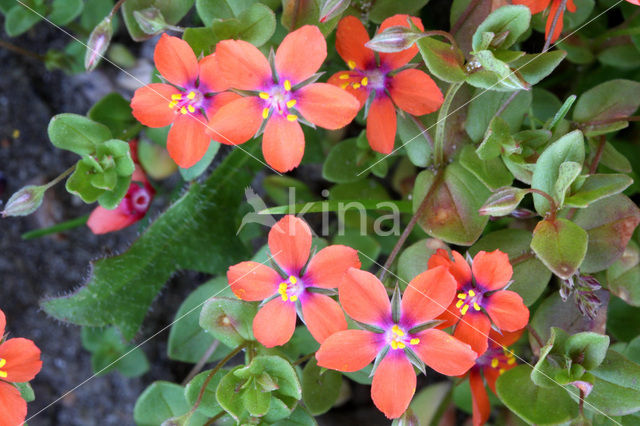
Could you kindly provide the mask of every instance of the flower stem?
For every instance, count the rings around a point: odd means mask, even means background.
[[[226,415],[226,411],[222,411],[213,417],[208,420],[204,425],[205,426],[209,426],[214,424],[214,423],[225,415]]]
[[[473,12],[480,2],[480,0],[472,0],[468,5],[463,12],[459,17],[451,28],[450,32],[454,35],[459,31],[462,26],[466,21],[471,13]]]
[[[544,46],[542,50],[542,53],[546,52],[550,47],[552,38],[561,16],[562,16],[566,8],[567,0],[561,0],[561,3],[558,8],[555,15],[554,15],[552,23],[549,32],[548,37],[546,38]]]
[[[219,339],[214,341],[205,352],[192,369],[183,381],[182,384],[184,386],[190,382],[201,370],[211,356],[215,351],[220,343]]]
[[[126,0],[119,0],[114,6],[111,10],[109,14],[110,17],[114,16]]]
[[[444,101],[440,109],[436,125],[436,129],[434,147],[434,164],[436,168],[441,168],[444,162],[444,142],[447,117],[453,99],[458,90],[462,87],[463,83],[452,83],[449,87],[445,96]]]
[[[39,60],[40,61],[44,61],[44,56],[32,51],[23,48],[15,45],[9,42],[0,39],[0,47],[1,47],[19,54],[28,57]]]
[[[76,166],[76,164],[74,164],[74,165],[70,167],[50,182],[45,185],[47,190],[48,189],[60,182],[63,179],[69,175],[75,170]]]
[[[315,352],[310,353],[300,358],[293,363],[294,366],[299,365],[310,359],[314,356],[315,356]]]
[[[52,234],[54,234],[68,230],[76,228],[83,225],[87,222],[89,215],[86,215],[56,224],[52,226],[31,231],[25,233],[21,236],[23,240],[28,240],[37,238]]]
[[[554,220],[555,222],[556,213],[558,209],[557,203],[555,201],[552,196],[545,192],[537,189],[531,188],[525,190],[529,193],[534,193],[542,196],[548,201],[550,205],[549,216],[549,220],[553,222]]]
[[[436,36],[440,36],[446,38],[454,49],[459,49],[458,45],[455,39],[452,34],[445,31],[437,30],[432,30],[421,33],[425,37]]]
[[[533,327],[529,324],[526,327],[528,332],[529,332],[534,338],[541,349],[544,345],[544,343],[541,337]]]

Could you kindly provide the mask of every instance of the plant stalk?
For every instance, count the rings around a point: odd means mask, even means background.
[[[458,90],[462,87],[463,83],[452,83],[449,87],[445,96],[444,101],[440,109],[437,120],[434,147],[434,164],[436,168],[441,168],[444,163],[444,142],[447,117],[452,101]]]
[[[183,381],[182,384],[184,386],[192,380],[201,370],[207,362],[207,361],[219,346],[220,342],[219,340],[215,340],[209,347],[195,365]]]

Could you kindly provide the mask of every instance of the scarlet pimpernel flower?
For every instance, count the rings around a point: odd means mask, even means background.
[[[517,365],[515,355],[507,347],[516,342],[522,334],[522,331],[497,333],[495,330],[491,330],[489,338],[489,345],[487,351],[478,357],[474,366],[469,370],[468,375],[472,398],[473,418],[473,426],[479,426],[485,423],[488,419],[490,415],[491,407],[488,394],[485,386],[485,382],[494,393],[496,393],[495,385],[498,378],[501,374]]]
[[[415,392],[417,382],[413,364],[424,372],[425,364],[444,375],[461,375],[473,365],[477,355],[469,346],[444,332],[432,327],[438,323],[433,321],[448,305],[456,294],[456,282],[446,268],[442,267],[426,271],[413,279],[409,284],[401,300],[397,291],[391,303],[384,286],[372,273],[350,268],[339,287],[339,299],[346,313],[354,320],[363,325],[364,330],[348,330],[337,332],[325,340],[316,354],[319,366],[346,372],[353,372],[362,369],[375,360],[371,393],[374,404],[389,418],[396,418],[402,415],[407,408]]]
[[[12,383],[23,383],[32,380],[42,368],[42,362],[40,358],[40,351],[32,341],[24,338],[13,338],[4,340],[6,321],[4,313],[0,310],[0,426],[14,426],[23,424],[27,413],[27,404],[17,387]]]
[[[533,15],[544,11],[551,5],[548,15],[545,30],[545,37],[549,38],[554,19],[562,3],[562,0],[514,0],[512,4],[527,6]],[[551,42],[555,42],[562,32],[564,11],[563,9],[559,15],[550,40]],[[577,10],[573,0],[568,0],[566,3],[566,9],[570,12],[574,12]]]
[[[364,46],[370,38],[363,24],[353,16],[347,16],[341,20],[338,26],[336,38],[336,49],[351,70],[338,72],[331,77],[329,82],[343,88],[357,97],[361,107],[368,103],[366,134],[372,150],[386,154],[390,153],[393,149],[397,126],[396,115],[396,106],[407,113],[418,116],[434,112],[443,104],[443,95],[433,80],[423,71],[406,67],[409,62],[418,52],[416,45],[402,51],[393,53],[379,53],[377,58],[373,50]],[[380,26],[379,33],[392,26],[402,26],[409,27],[408,15],[396,15],[384,20]],[[422,30],[424,29],[420,20],[415,17],[411,17],[412,22]]]
[[[271,64],[255,46],[242,40],[225,40],[218,43],[216,53],[219,74],[231,88],[247,91],[247,95],[222,107],[209,123],[211,137],[222,143],[237,145],[245,142],[259,133],[263,129],[262,151],[266,162],[278,172],[288,171],[298,166],[304,154],[305,141],[300,122],[328,129],[337,129],[345,126],[353,120],[359,108],[358,101],[350,94],[330,84],[313,82],[318,78],[317,72],[327,55],[325,38],[317,27],[306,25],[288,34],[278,48]]]
[[[219,79],[215,70],[215,55],[209,55],[198,61],[191,47],[181,39],[163,34],[155,49],[154,58],[156,66],[161,75],[171,84],[153,83],[136,90],[131,105],[135,118],[146,126],[156,128],[173,124],[168,134],[167,149],[171,157],[180,167],[187,168],[192,166],[204,156],[209,146],[211,138],[205,132],[208,119],[224,104],[240,96],[233,93],[223,92],[226,88]]]
[[[439,249],[428,261],[429,268],[446,266],[457,281],[457,293],[455,299],[441,317],[445,322],[439,327],[443,328],[455,325],[454,336],[465,342],[469,343],[478,354],[484,353],[488,347],[489,333],[493,325],[500,331],[514,332],[525,327],[529,319],[529,310],[524,304],[521,296],[515,292],[502,289],[508,285],[514,273],[507,254],[497,250],[491,252],[479,251],[473,259],[471,268],[460,252],[452,251],[453,261],[445,250]]]
[[[304,221],[288,214],[273,226],[268,237],[268,243],[271,254],[278,267],[278,271],[266,265],[251,261],[242,262],[229,268],[227,275],[230,287],[237,297],[246,301],[265,301],[253,320],[253,332],[256,339],[266,347],[273,347],[287,343],[295,330],[296,318],[296,310],[301,313],[301,318],[314,338],[320,343],[333,333],[347,328],[347,324],[342,310],[337,302],[326,294],[330,290],[336,288],[349,268],[360,268],[360,262],[356,250],[342,245],[331,245],[319,251],[310,259],[312,237],[310,228]]]

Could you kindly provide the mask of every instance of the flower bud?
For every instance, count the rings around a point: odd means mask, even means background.
[[[157,34],[165,30],[169,26],[166,21],[160,10],[155,7],[150,7],[148,8],[134,11],[133,14],[136,21],[144,33],[151,35]]]
[[[403,26],[392,26],[377,34],[370,41],[365,44],[366,47],[378,52],[389,53],[398,52],[410,48],[416,41],[425,36],[422,32],[417,32],[410,28]]]
[[[320,15],[319,22],[324,23],[332,19],[341,15],[350,5],[351,0],[325,0],[320,10]]]
[[[580,275],[579,278],[581,285],[592,291],[598,290],[601,289],[601,285],[595,277],[588,275]]]
[[[107,15],[100,24],[97,25],[92,32],[87,42],[87,50],[85,56],[85,69],[88,71],[92,71],[98,64],[109,46],[113,32],[113,28],[111,19],[111,15]]]
[[[13,216],[25,216],[31,214],[41,206],[45,192],[49,187],[46,185],[38,186],[32,185],[24,187],[11,196],[6,205],[4,210],[0,213],[2,217]]]
[[[512,213],[525,196],[527,192],[523,189],[511,187],[502,187],[495,191],[487,200],[479,210],[479,215],[504,216]]]
[[[537,213],[529,209],[522,208],[518,208],[511,212],[511,216],[520,219],[529,219],[533,218],[537,216]]]

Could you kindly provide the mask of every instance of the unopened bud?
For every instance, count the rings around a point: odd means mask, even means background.
[[[563,280],[560,282],[560,286],[559,293],[563,301],[566,302],[571,293],[573,289],[573,281],[571,276],[568,280]]]
[[[479,215],[503,216],[511,214],[525,196],[527,192],[523,189],[511,187],[503,187],[496,190],[487,200],[479,210]]]
[[[144,33],[151,35],[157,34],[169,27],[164,17],[159,9],[155,7],[150,7],[148,8],[134,11],[133,14],[136,21]]]
[[[13,216],[25,216],[31,214],[41,206],[44,195],[49,186],[45,185],[39,186],[32,185],[24,187],[11,196],[6,204],[5,208],[1,213],[2,217]]]
[[[103,21],[94,28],[87,42],[87,50],[85,56],[85,69],[88,71],[92,71],[98,64],[109,46],[113,32],[113,28],[110,14],[102,20]]]
[[[410,28],[403,26],[392,26],[377,34],[369,41],[364,45],[368,48],[378,52],[389,53],[397,52],[405,50],[411,47],[416,41],[425,36],[423,32],[418,32]]]
[[[265,372],[264,371],[261,375],[256,378],[256,382],[262,392],[271,392],[279,389],[279,385],[277,383],[270,375]]]
[[[401,417],[396,419],[392,422],[392,426],[419,426],[420,422],[419,420],[411,408],[408,408]]]
[[[580,275],[579,278],[581,285],[587,288],[592,291],[598,290],[601,289],[601,285],[595,277],[588,275]]]
[[[324,23],[332,19],[341,15],[350,5],[351,0],[325,0],[321,8],[319,22]]]
[[[537,213],[529,209],[522,208],[518,208],[511,212],[511,217],[512,216],[519,219],[529,219],[533,218],[537,216]]]
[[[508,30],[495,34],[490,43],[491,47],[497,48],[501,46],[502,44],[506,39],[510,33]]]
[[[582,396],[586,398],[591,392],[593,388],[593,384],[589,383],[590,382],[578,380],[570,383],[568,384],[576,386],[583,394]]]

